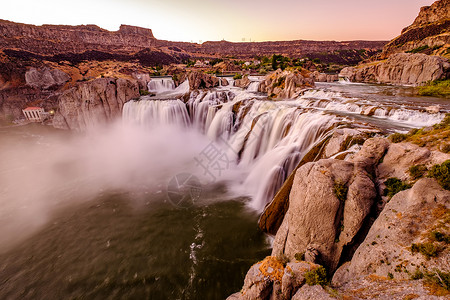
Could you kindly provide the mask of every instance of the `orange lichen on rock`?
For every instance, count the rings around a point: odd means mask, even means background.
[[[261,260],[261,264],[259,268],[260,272],[266,277],[270,278],[272,281],[276,281],[281,282],[282,278],[284,274],[284,267],[283,265],[276,257],[272,256],[267,256],[262,262]]]

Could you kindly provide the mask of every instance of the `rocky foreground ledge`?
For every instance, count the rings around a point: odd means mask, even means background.
[[[357,153],[350,153],[346,150],[364,137],[356,135],[353,129],[338,129],[325,146],[317,145],[323,150],[315,155],[324,159],[304,163],[296,170],[288,193],[277,195],[274,201],[266,207],[260,222],[261,229],[275,232],[272,255],[252,266],[246,275],[242,290],[227,299],[388,299],[449,299],[450,290],[450,154],[441,146],[431,149],[408,142],[398,143],[397,135],[388,138],[376,137],[367,139]],[[450,133],[450,115],[425,138],[429,139]],[[418,138],[411,133],[410,139]],[[448,137],[442,140],[448,144]],[[330,156],[340,158],[330,160]],[[344,154],[336,155],[337,150]],[[279,207],[288,207],[285,211]]]

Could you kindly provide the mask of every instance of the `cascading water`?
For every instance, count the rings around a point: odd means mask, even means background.
[[[148,88],[149,92],[155,93],[159,93],[171,91],[175,89],[175,84],[172,78],[168,77],[166,78],[152,78],[150,82],[148,84]]]
[[[348,120],[348,116],[353,116],[356,121],[358,116],[365,117],[358,122],[364,123],[371,119],[376,126],[381,122],[376,119],[384,120],[387,128],[392,127],[402,131],[412,126],[425,126],[437,123],[444,117],[445,113],[430,114],[426,110],[427,102],[408,106],[396,102],[396,97],[373,97],[373,87],[366,85],[351,85],[329,84],[319,88],[310,90],[296,99],[285,101],[269,101],[262,95],[257,93],[260,77],[249,77],[252,84],[245,90],[229,85],[205,91],[193,91],[186,104],[174,97],[166,101],[148,98],[147,100],[132,101],[125,104],[123,115],[125,121],[146,125],[158,123],[179,125],[185,127],[193,127],[221,146],[232,166],[213,180],[232,180],[234,189],[241,194],[248,194],[252,199],[249,205],[260,212],[274,195],[286,178],[310,148],[338,121]],[[340,85],[348,88],[369,89],[370,92],[365,91],[364,96],[346,94],[346,90],[339,90]],[[243,175],[237,179],[232,177],[239,171]]]
[[[206,135],[210,140],[218,143],[230,162],[230,167],[213,180],[231,180],[235,191],[253,197],[250,206],[256,210],[260,211],[274,195],[305,153],[335,121],[336,117],[324,114],[320,111],[308,112],[294,105],[290,101],[276,103],[271,101],[266,101],[263,96],[257,96],[251,92],[231,87],[226,87],[215,90],[193,92],[185,105],[179,100],[148,100],[132,101],[125,104],[123,112],[123,121],[146,126],[152,126],[156,123],[165,124],[173,124],[185,127],[193,127]],[[236,172],[241,172],[243,176],[235,179]]]

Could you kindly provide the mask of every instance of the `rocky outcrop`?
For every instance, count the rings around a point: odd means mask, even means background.
[[[356,67],[349,67],[345,68],[340,72],[339,76],[344,77],[354,82],[381,83],[403,85],[418,85],[430,81],[447,78],[450,74],[450,64],[448,60],[442,57],[434,56],[430,56],[423,54],[399,53],[390,56],[386,61],[380,61],[369,64]]]
[[[4,20],[0,20],[0,42],[2,48],[21,49],[44,55],[54,55],[59,53],[78,52],[83,52],[89,50],[111,51],[112,52],[120,51],[135,52],[154,46],[156,40],[153,35],[150,29],[122,25],[119,30],[115,32],[111,32],[94,25],[69,26],[61,25],[47,25],[39,26],[16,23]]]
[[[422,47],[427,54],[438,53],[445,54],[449,43],[450,45],[450,0],[440,0],[435,2],[430,6],[422,7],[418,16],[411,25],[403,29],[401,35],[397,37],[387,44],[383,49],[382,58],[386,58],[395,53],[410,51]]]
[[[391,276],[397,279],[408,279],[418,268],[423,271],[437,269],[446,272],[450,271],[448,263],[450,256],[450,251],[448,247],[431,260],[420,253],[415,253],[411,248],[414,243],[418,244],[427,241],[432,230],[441,228],[450,207],[450,192],[445,190],[433,179],[421,179],[409,190],[403,191],[395,195],[387,204],[371,228],[364,241],[359,247],[350,262],[343,265],[335,274],[332,282],[337,285],[341,285],[356,278],[372,274],[385,277]],[[435,242],[436,247],[440,242]],[[445,230],[445,226],[441,230]]]
[[[291,299],[306,282],[305,275],[308,272],[317,270],[320,266],[316,264],[308,262],[295,260],[288,263],[284,266],[280,260],[272,256],[266,258],[252,266],[246,275],[243,287],[241,291],[230,296],[226,300],[261,300],[272,299],[276,300]]]
[[[209,88],[215,87],[219,85],[220,79],[212,75],[201,72],[190,72],[187,77],[189,81],[190,90],[194,90],[198,89]]]
[[[432,151],[424,147],[420,147],[417,145],[409,143],[398,143],[394,144],[391,144],[386,154],[383,159],[383,162],[379,164],[377,171],[379,180],[383,181],[390,177],[395,177],[404,180],[412,180],[409,170],[410,166],[417,166],[421,165],[429,168],[433,165],[442,163],[450,158],[450,155],[437,151]]]
[[[312,78],[303,76],[300,72],[296,71],[283,71],[279,69],[273,73],[265,77],[265,78],[260,84],[258,90],[260,92],[267,93],[268,96],[273,98],[290,99],[297,97],[306,89],[310,88],[314,86],[314,81]]]
[[[25,75],[26,84],[32,87],[42,89],[47,89],[53,86],[61,85],[65,83],[70,80],[70,76],[58,69],[52,69],[48,68],[40,69],[32,68],[26,72]]]
[[[309,163],[298,169],[289,198],[289,208],[281,226],[275,238],[272,255],[285,255],[292,260],[295,254],[315,250],[320,254],[320,262],[332,270],[336,269],[342,253],[343,247],[351,243],[357,234],[370,211],[376,197],[376,189],[367,172],[352,163],[338,160],[321,160],[315,163]]]
[[[315,71],[311,73],[311,76],[315,82],[331,82],[338,81],[339,77],[338,74],[329,74],[321,73],[317,71]]]
[[[308,285],[304,285],[299,290],[294,296],[291,300],[334,300],[337,298],[332,297],[319,285],[310,286]]]
[[[80,83],[75,87],[64,92],[59,99],[59,108],[53,124],[58,128],[69,129],[81,131],[103,124],[120,116],[124,103],[134,98],[139,98],[139,86],[137,82],[124,79],[105,78],[101,78],[92,81]]]
[[[239,87],[245,89],[249,88],[248,87],[251,83],[250,78],[249,80],[248,76],[245,76],[241,79],[239,79],[235,80],[234,85],[234,86]]]

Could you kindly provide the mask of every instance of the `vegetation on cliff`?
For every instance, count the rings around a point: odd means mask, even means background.
[[[450,98],[450,79],[446,79],[448,80],[438,80],[429,82],[424,86],[419,87],[418,94],[422,96],[428,96],[441,97]]]

